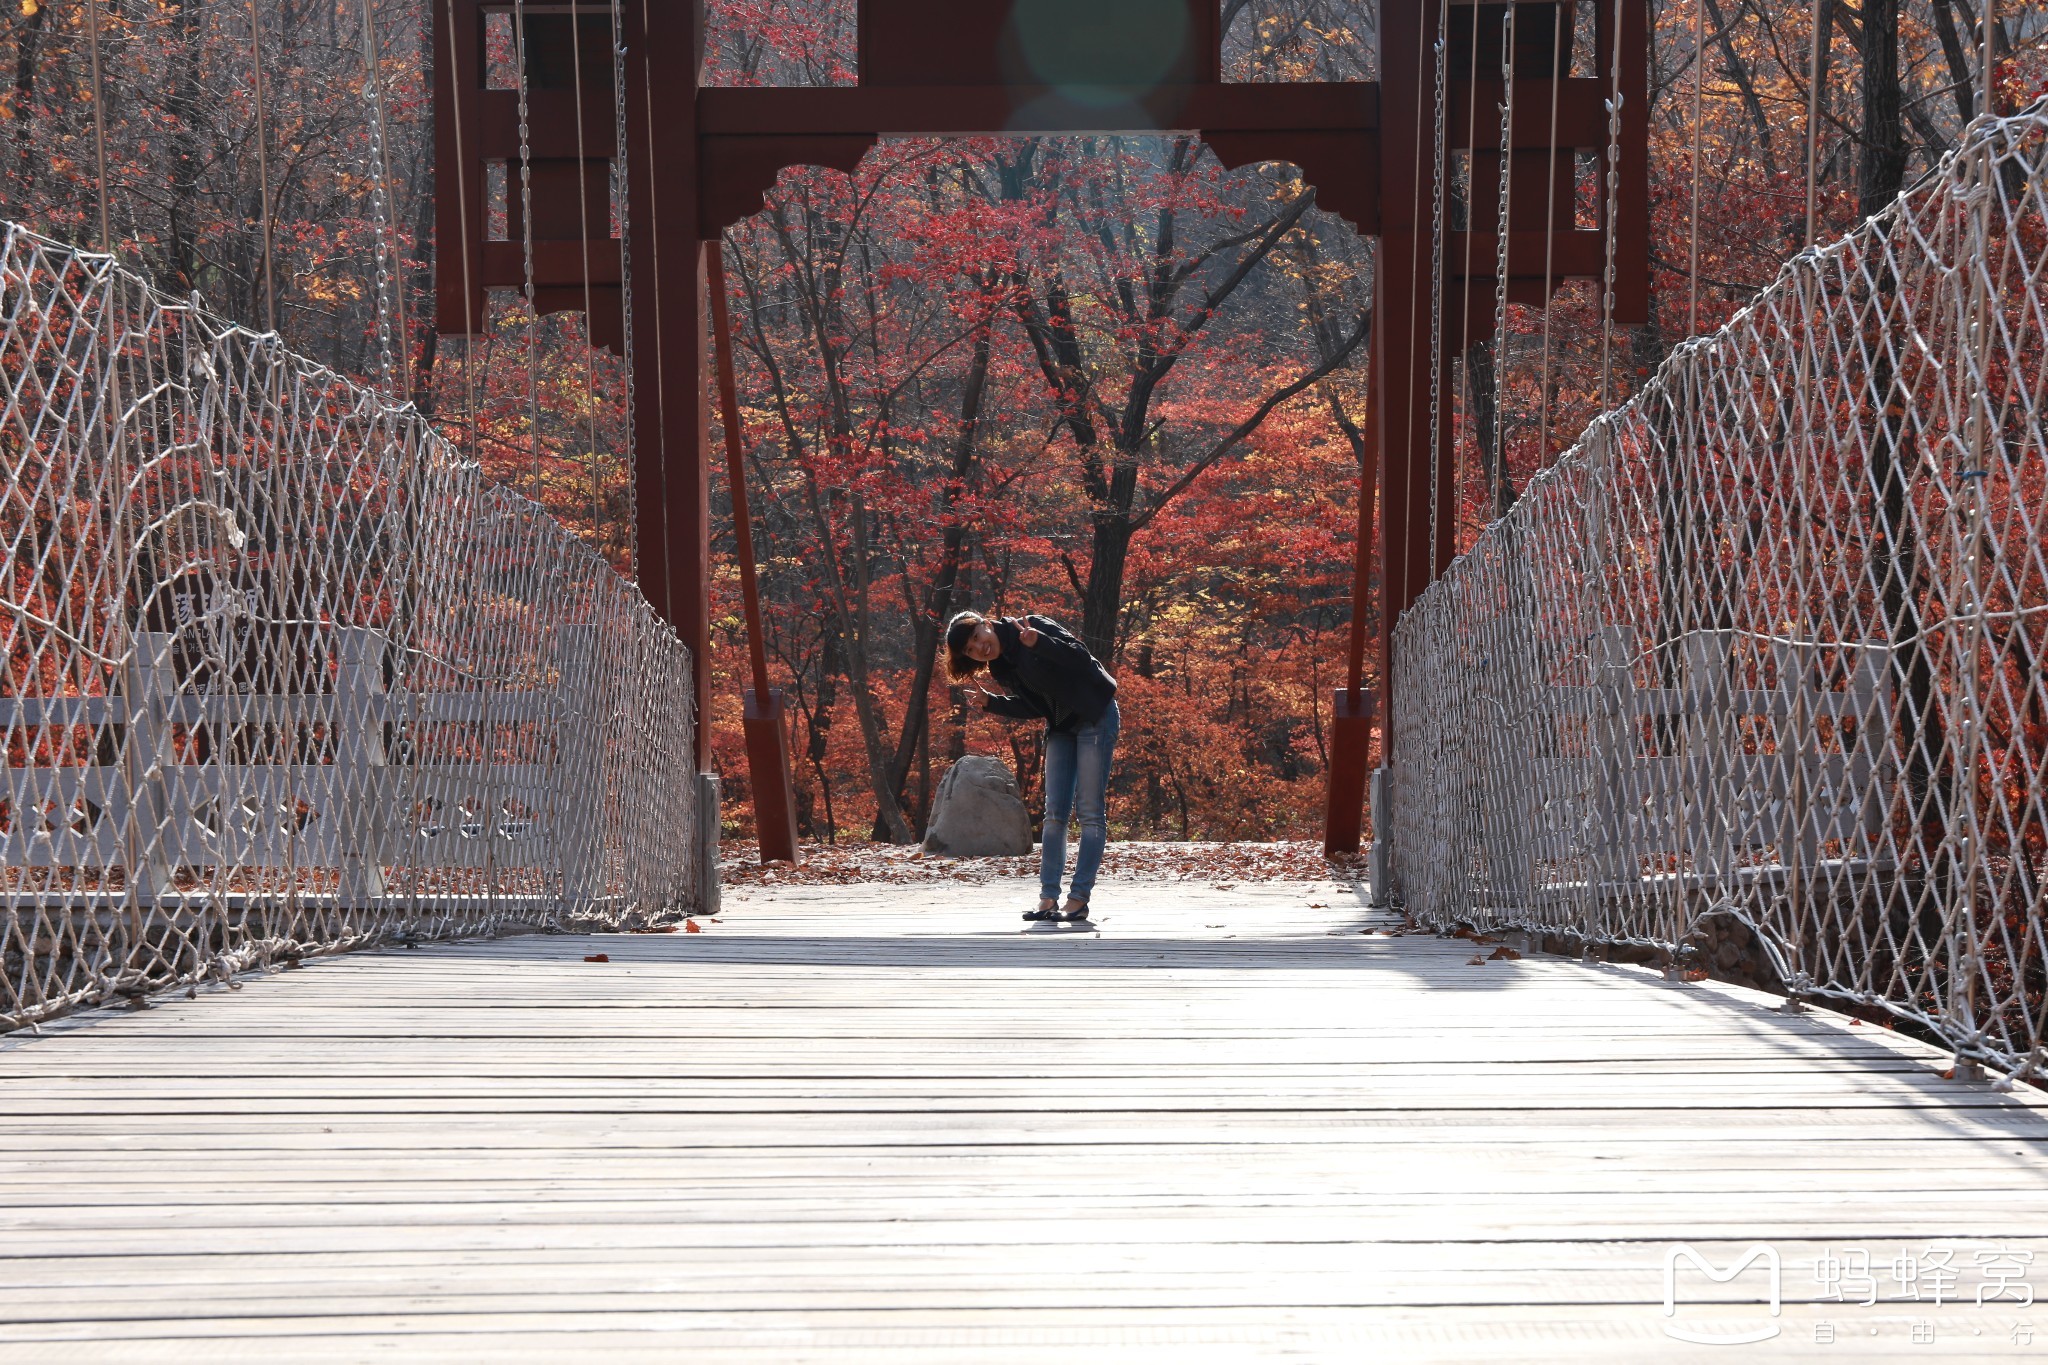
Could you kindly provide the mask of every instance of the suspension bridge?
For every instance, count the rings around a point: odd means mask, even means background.
[[[1622,1360],[1736,1343],[1860,1359],[2048,1351],[2047,1272],[2048,914],[2048,453],[2038,401],[2048,329],[2048,109],[1977,118],[1939,166],[1844,239],[1812,245],[1725,327],[1682,344],[1458,556],[1443,503],[1445,315],[1476,331],[1568,277],[1601,280],[1607,332],[1643,301],[1639,10],[1599,8],[1603,76],[1566,78],[1551,6],[1478,7],[1453,44],[1449,5],[1390,9],[1382,42],[1420,57],[1374,86],[1243,89],[1216,80],[1207,5],[1118,117],[1200,129],[1228,162],[1291,154],[1380,243],[1376,498],[1361,498],[1359,601],[1385,593],[1384,696],[1364,690],[1360,630],[1333,726],[1329,846],[1357,847],[1368,735],[1385,710],[1368,876],[1315,884],[1117,886],[1110,934],[1043,941],[1010,933],[1003,889],[792,888],[719,907],[717,780],[704,772],[706,392],[733,393],[724,318],[698,328],[698,258],[722,306],[715,235],[786,164],[846,165],[894,132],[1088,128],[1104,108],[1005,74],[1002,33],[943,29],[917,0],[863,5],[861,87],[720,93],[646,75],[690,24],[618,9],[535,12],[535,40],[597,47],[534,65],[521,6],[509,87],[469,43],[498,10],[456,3],[437,72],[457,273],[439,299],[448,331],[474,331],[478,289],[512,283],[539,309],[582,307],[630,354],[643,556],[638,586],[516,493],[492,485],[415,410],[152,285],[118,260],[7,224],[0,252],[6,560],[0,827],[0,1356],[662,1355],[1030,1360],[1077,1349],[1131,1356]],[[750,561],[749,759],[765,842],[789,834],[784,722],[764,669]],[[1590,142],[1609,166],[1598,230],[1565,225],[1542,189]],[[617,237],[530,195],[616,159]],[[474,224],[484,163],[510,154],[523,190],[507,241]],[[1499,43],[1498,129],[1452,116],[1480,90],[1454,73]],[[1472,153],[1471,218],[1496,232],[1452,231],[1442,209],[1458,150]],[[699,154],[664,169],[649,115]]]

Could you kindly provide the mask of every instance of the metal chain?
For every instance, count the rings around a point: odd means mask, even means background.
[[[405,344],[403,337],[394,337],[394,327],[403,328],[395,257],[403,256],[394,242],[392,182],[389,170],[387,128],[382,82],[381,52],[372,7],[375,0],[360,0],[360,43],[363,57],[365,100],[369,107],[369,149],[372,166],[372,201],[374,224],[375,284],[379,373],[385,392],[403,401],[410,396],[402,385],[396,348]]]
[[[459,236],[457,247],[461,263],[460,278],[463,325],[462,376],[464,388],[463,430],[472,462],[479,462],[481,445],[481,416],[475,366],[477,343],[488,324],[487,318],[471,311],[475,293],[471,261],[475,243],[468,214],[467,190],[471,182],[470,163],[463,139],[464,118],[462,108],[463,82],[458,78],[447,82],[452,95],[452,125],[456,156],[455,182],[457,199]],[[455,0],[445,0],[444,14],[448,25],[450,52],[457,50],[457,24]],[[439,243],[439,260],[445,272],[446,242]],[[488,218],[488,204],[478,206]]]
[[[612,193],[615,199],[619,238],[625,398],[624,473],[628,493],[625,511],[627,557],[631,572],[637,576],[640,565],[637,526],[637,465],[634,312],[632,273],[628,123],[628,104],[626,92],[627,48],[620,0],[610,0],[613,50],[615,137]]]
[[[1474,450],[1485,438],[1474,417],[1473,373],[1464,361],[1472,346],[1470,301],[1476,233],[1476,202],[1478,182],[1477,144],[1480,49],[1477,13],[1475,8],[1467,71],[1468,100],[1463,122],[1473,143],[1465,149],[1465,172],[1463,246],[1459,277],[1457,339],[1452,361],[1458,371],[1452,399],[1451,425],[1453,510],[1451,519],[1454,550],[1462,531],[1463,491],[1471,486],[1470,468]],[[1461,428],[1468,419],[1472,425],[1472,441],[1461,440]]]
[[[605,531],[598,462],[598,403],[596,389],[597,346],[594,335],[593,285],[591,275],[585,123],[583,112],[583,75],[581,55],[581,10],[572,6],[569,12],[576,157],[576,185],[585,327],[584,397],[586,414],[586,458],[589,473],[592,533],[600,547],[605,543]]]
[[[1614,301],[1616,273],[1617,227],[1621,118],[1624,96],[1621,86],[1621,67],[1623,12],[1626,0],[1615,0],[1612,71],[1612,94],[1605,103],[1608,114],[1608,140],[1606,150],[1605,204],[1604,211],[1605,228],[1602,309],[1601,374],[1601,408],[1610,408],[1614,402],[1612,357]]]
[[[1493,479],[1506,481],[1506,455],[1504,433],[1505,394],[1508,365],[1507,309],[1510,260],[1509,243],[1513,173],[1513,132],[1515,93],[1515,18],[1517,6],[1509,5],[1504,14],[1501,69],[1505,95],[1501,104],[1501,166],[1498,202],[1493,381],[1494,385],[1493,430],[1489,433],[1495,464]],[[1491,485],[1487,490],[1489,502],[1486,519],[1490,520],[1499,503],[1500,487]]]
[[[535,283],[531,183],[531,154],[524,0],[513,0],[515,76],[516,81],[523,266],[523,295],[527,310],[526,325],[528,419],[531,468],[529,496],[537,503],[543,502],[540,412],[538,390],[538,340],[539,320]]]
[[[100,13],[101,0],[86,0],[88,31],[89,62],[92,97],[99,235],[100,250],[112,253],[114,248],[110,224],[110,186],[106,148],[106,106],[102,72],[102,47]]]
[[[1432,213],[1432,288],[1430,298],[1429,448],[1427,454],[1430,493],[1427,537],[1429,570],[1426,578],[1433,580],[1438,572],[1438,524],[1441,487],[1439,451],[1441,439],[1442,319],[1444,304],[1445,236],[1444,231],[1447,167],[1448,0],[1438,0],[1438,32],[1435,44],[1433,198]]]
[[[1812,248],[1817,241],[1818,223],[1817,191],[1819,122],[1822,99],[1822,58],[1828,47],[1830,35],[1827,20],[1827,0],[1815,0],[1808,77],[1809,87],[1804,134],[1805,166],[1804,231],[1803,247]]]
[[[1699,292],[1699,236],[1701,200],[1705,51],[1705,0],[1692,0],[1694,11],[1693,39],[1694,43],[1694,73],[1692,110],[1691,195],[1689,229],[1688,311],[1687,335],[1697,335],[1699,328],[1698,312]]]
[[[251,32],[251,55],[258,168],[263,277],[266,331],[277,331],[276,297],[274,271],[274,230],[268,162],[268,132],[266,78],[263,50],[263,26],[258,0],[247,0]]]
[[[1553,5],[1554,22],[1551,69],[1549,79],[1551,93],[1547,142],[1553,162],[1546,169],[1546,199],[1544,229],[1544,266],[1542,290],[1542,328],[1538,380],[1539,433],[1536,459],[1539,469],[1550,460],[1550,398],[1553,307],[1552,299],[1556,209],[1556,170],[1554,161],[1558,148],[1559,91],[1570,70],[1567,63],[1561,71],[1559,59],[1563,51],[1563,17],[1566,6],[1560,3]],[[1574,193],[1574,224],[1576,211],[1576,149],[1571,150]]]

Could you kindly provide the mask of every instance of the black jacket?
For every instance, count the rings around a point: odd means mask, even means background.
[[[1007,618],[991,621],[1002,647],[1002,654],[988,665],[990,674],[1008,695],[985,697],[986,712],[1019,719],[1044,718],[1050,731],[1069,732],[1100,719],[1116,696],[1117,683],[1075,637],[1048,617],[1033,615],[1021,619],[1039,633],[1037,644],[1027,648],[1022,642],[1019,622]]]

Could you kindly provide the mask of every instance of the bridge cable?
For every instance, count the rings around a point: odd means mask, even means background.
[[[252,72],[256,123],[255,130],[258,165],[264,288],[267,330],[274,334],[278,331],[274,277],[274,228],[268,167],[268,143],[265,70],[262,47],[263,32],[259,0],[248,0],[251,35]]]
[[[382,73],[381,46],[374,20],[373,0],[361,0],[361,44],[364,63],[365,97],[371,112],[371,151],[376,177],[371,197],[374,217],[379,363],[386,391],[394,396],[394,406],[412,400],[410,343],[403,298],[403,251],[397,240]],[[398,338],[393,338],[394,314]]]
[[[469,462],[480,465],[481,418],[475,364],[476,342],[487,324],[472,311],[475,298],[471,260],[475,245],[468,215],[469,162],[463,146],[462,64],[457,60],[448,78],[455,152],[454,174],[458,214],[456,247],[460,265],[463,340],[461,369],[464,403],[462,433],[467,438]],[[404,734],[406,797],[401,805],[409,854],[404,883],[409,932],[416,933],[420,918],[428,822],[434,819],[438,799],[430,791],[423,797],[425,751],[419,732],[424,718],[415,713],[398,733]],[[463,48],[453,0],[446,0],[445,11],[451,57]],[[417,599],[417,556],[408,556],[406,584],[408,602]],[[419,480],[409,485],[408,512],[420,518]],[[416,642],[403,643],[400,653],[409,663],[421,653]],[[436,233],[436,268],[445,261],[447,241]],[[430,394],[435,378],[431,372],[423,378]]]
[[[1616,274],[1617,225],[1622,96],[1621,85],[1622,37],[1626,0],[1615,0],[1611,68],[1611,94],[1607,103],[1608,121],[1604,215],[1605,232],[1601,318],[1601,408],[1604,415],[1614,407],[1612,359],[1614,299]]]
[[[529,106],[529,78],[525,32],[525,0],[513,0],[515,69],[520,170],[520,210],[523,257],[523,295],[527,310],[526,326],[527,380],[531,500],[538,506],[544,506],[538,385],[538,324],[531,211],[531,148]]]
[[[1421,215],[1424,189],[1420,170],[1423,151],[1423,126],[1420,117],[1416,118],[1412,163],[1415,170],[1408,221],[1409,230],[1403,267],[1409,281],[1409,301],[1404,323],[1409,331],[1402,344],[1405,359],[1404,422],[1399,436],[1401,456],[1407,464],[1401,506],[1397,509],[1382,508],[1383,524],[1391,512],[1407,532],[1413,530],[1418,498],[1417,482],[1412,462],[1416,417],[1411,399],[1415,389],[1416,349],[1413,345],[1414,314],[1420,301],[1420,279],[1414,267],[1415,234]],[[1383,605],[1381,626],[1385,633],[1380,684],[1383,691],[1389,686],[1393,603]],[[1416,70],[1419,74],[1427,57],[1428,39],[1424,26],[1418,21],[1416,33]],[[1413,544],[1404,545],[1404,560],[1399,570],[1403,592],[1413,592],[1408,577],[1413,558]],[[1433,573],[1434,553],[1434,523],[1433,516],[1425,540]],[[1391,728],[1384,730],[1382,762],[1391,762]],[[1391,558],[1382,546],[1382,577],[1391,580]],[[1383,440],[1381,454],[1383,479],[1393,460]],[[1376,275],[1388,265],[1383,247],[1376,252],[1375,267]],[[1381,367],[1383,393],[1391,388],[1390,366]],[[1435,455],[1433,446],[1428,455],[1433,484]]]
[[[585,353],[584,380],[587,423],[587,459],[591,485],[592,532],[601,555],[605,541],[604,521],[598,477],[596,377],[595,373],[597,348],[594,336],[594,317],[591,274],[582,72],[580,41],[582,9],[572,5],[569,15],[570,23],[576,152],[575,165],[585,329]]]
[[[1510,4],[1504,12],[1502,43],[1503,100],[1500,106],[1502,133],[1497,209],[1495,308],[1493,351],[1493,420],[1490,438],[1493,467],[1487,478],[1487,507],[1481,520],[1483,526],[1500,513],[1502,494],[1508,480],[1504,421],[1507,366],[1507,310],[1509,277],[1514,115],[1516,67],[1516,5]]]
[[[1692,176],[1689,235],[1688,337],[1699,334],[1698,310],[1699,296],[1699,243],[1703,125],[1703,90],[1706,55],[1704,18],[1705,0],[1693,0],[1694,79],[1693,87],[1691,167]]]
[[[640,568],[637,526],[637,439],[635,417],[636,394],[629,212],[628,107],[626,93],[627,52],[620,0],[610,0],[615,139],[614,157],[610,169],[608,215],[615,215],[619,246],[620,278],[621,349],[624,393],[623,471],[626,494],[623,544],[629,570],[636,578]]]
[[[1549,442],[1553,267],[1554,259],[1559,94],[1563,81],[1569,76],[1570,62],[1564,58],[1563,17],[1569,0],[1555,0],[1553,7],[1553,44],[1550,55],[1550,86],[1547,181],[1544,226],[1544,265],[1542,289],[1542,329],[1538,381],[1539,420],[1537,468],[1547,467],[1550,457]],[[1576,228],[1576,173],[1577,151],[1573,149],[1570,169],[1573,192],[1573,224]]]
[[[1956,332],[1963,354],[1962,375],[1975,382],[1962,437],[1969,468],[1956,475],[1969,493],[1956,496],[1963,525],[1957,532],[1948,610],[1968,622],[1961,641],[1960,692],[1965,715],[1983,717],[1981,661],[1984,652],[1986,605],[1982,573],[1989,464],[1986,445],[2003,442],[1993,405],[1991,297],[1987,282],[1991,244],[1991,203],[2001,195],[1994,157],[1998,138],[1985,136],[1979,154],[1970,158],[1962,189],[1970,206],[1967,248],[1958,240],[1959,255],[1976,263],[1964,304],[1970,322],[1957,318]],[[1947,923],[1961,919],[1960,952],[1954,936],[1949,941],[1947,1017],[1955,1021],[1957,1075],[1961,1074],[1965,1050],[1981,1050],[1987,1034],[1979,1007],[1980,990],[1990,969],[1976,903],[1982,881],[1986,836],[1975,794],[1984,747],[1983,723],[1968,724],[1961,761],[1953,764],[1951,807],[1966,814],[1965,831],[1959,838],[1952,819],[1944,839],[1960,842],[1960,875],[1951,873],[1951,896],[1961,902],[1961,915],[1949,908]],[[1996,119],[1996,15],[1993,0],[1986,0],[1982,22],[1981,72],[1983,95],[1979,118]],[[1962,998],[1957,1000],[1954,977],[1964,975]]]
[[[274,224],[268,164],[267,87],[263,50],[263,27],[259,0],[248,0],[259,192],[259,226],[262,242],[262,270],[266,328],[274,346],[282,344],[278,335],[274,267]],[[299,752],[303,739],[297,699],[305,680],[295,677],[288,681],[283,709],[285,721],[281,742],[284,762],[295,765],[305,762]],[[287,917],[298,913],[300,889],[299,864],[301,841],[296,827],[283,841],[285,865],[284,895]],[[284,504],[282,460],[266,461],[265,481],[273,515]],[[265,377],[266,387],[282,377],[275,350]],[[266,401],[283,406],[283,393],[266,393]],[[292,815],[298,815],[299,797],[290,796]],[[277,607],[274,596],[278,590],[273,578],[267,586]]]
[[[1817,155],[1823,56],[1828,47],[1829,0],[1816,0],[1814,7],[1813,34],[1808,75],[1809,85],[1805,131],[1805,222],[1803,248],[1810,249],[1815,245],[1817,237]]]
[[[403,432],[409,424],[392,409],[413,406],[417,400],[412,365],[412,341],[405,300],[404,252],[397,228],[382,66],[382,48],[375,24],[373,0],[361,0],[365,90],[372,114],[372,148],[377,178],[371,201],[376,218],[377,318],[381,374],[392,403],[378,420],[394,423]],[[419,904],[419,871],[416,866],[409,872],[406,895],[410,920],[417,923]],[[422,753],[415,734],[408,746],[408,768],[412,791],[418,791]],[[401,487],[417,488],[417,478],[411,469],[418,442],[408,439],[403,442],[405,471],[400,476]],[[407,555],[407,604],[412,606],[415,556]],[[496,884],[489,870],[493,848],[486,853],[487,890]],[[357,657],[357,670],[370,666],[366,658]],[[397,343],[396,364],[393,353],[394,317]]]
[[[654,459],[661,478],[660,514],[662,547],[661,596],[665,611],[673,612],[676,583],[674,557],[668,552],[673,543],[668,490],[668,434],[665,384],[659,380],[667,371],[664,337],[661,243],[659,198],[652,188],[660,183],[659,146],[654,120],[652,91],[654,81],[649,42],[643,41],[641,48],[643,103],[649,190],[648,200],[652,271],[655,351],[653,369],[657,377],[655,392],[659,446]],[[642,35],[651,28],[650,0],[640,0]],[[694,660],[694,668],[706,667],[704,660]],[[695,271],[694,261],[687,268]]]
[[[1995,118],[1999,116],[1995,67],[1997,51],[1995,37],[1999,32],[1996,0],[1984,0],[1981,37],[1980,76],[1983,88],[1979,109],[1981,115]],[[1987,146],[1986,157],[1990,154]]]
[[[86,0],[86,46],[92,55],[92,155],[98,167],[98,189],[100,193],[100,250],[111,256],[116,247],[111,222],[113,216],[106,207],[106,91],[100,82],[100,0]]]
[[[1457,391],[1463,394],[1462,414],[1453,413],[1452,549],[1455,554],[1460,537],[1463,492],[1470,481],[1467,442],[1460,438],[1459,428],[1468,422],[1473,428],[1472,443],[1483,439],[1477,429],[1468,356],[1472,344],[1470,303],[1478,179],[1477,150],[1477,81],[1479,69],[1479,6],[1465,6],[1471,16],[1467,80],[1468,106],[1464,116],[1466,129],[1463,252],[1457,295],[1460,307],[1456,361],[1459,372]]]
[[[86,8],[89,34],[90,76],[92,89],[97,183],[100,249],[110,254],[115,252],[110,227],[109,187],[106,148],[105,101],[102,77],[101,50],[100,0],[87,0]]]
[[[1434,85],[1434,154],[1432,170],[1432,273],[1429,360],[1429,479],[1428,572],[1424,581],[1433,582],[1438,575],[1441,483],[1440,457],[1442,421],[1443,335],[1443,311],[1445,296],[1445,215],[1448,169],[1447,89],[1448,81],[1448,0],[1438,0],[1438,32],[1435,50]]]
[[[109,178],[107,173],[104,87],[102,78],[100,0],[86,0],[95,145],[100,249],[113,258],[114,248],[110,224]],[[115,612],[109,644],[117,655],[129,655],[136,645],[127,599],[132,576],[121,499],[117,497],[106,519],[107,554],[118,576],[115,589],[121,609]],[[118,347],[107,371],[101,405],[110,487],[119,491],[127,488],[126,447],[122,438],[121,391],[124,352],[133,354],[130,347]],[[131,965],[144,946],[140,878],[131,873],[124,878],[120,924],[128,938],[126,959]],[[146,850],[139,845],[140,834],[133,820],[125,821],[122,841],[125,866],[132,869],[145,865]],[[131,763],[121,764],[121,789],[131,812],[140,809],[138,779]],[[127,669],[116,671],[123,700],[128,698]],[[119,279],[118,264],[110,259],[109,286],[114,287]]]
[[[471,312],[475,295],[471,267],[473,244],[467,210],[468,164],[463,145],[462,82],[460,63],[447,81],[452,97],[452,120],[456,157],[455,180],[457,200],[464,336],[462,369],[465,394],[464,434],[468,440],[470,462],[480,464],[481,419],[475,370],[475,351],[479,336],[486,336],[486,321]],[[460,51],[463,45],[456,18],[455,0],[446,0],[445,10],[448,26],[450,54]],[[437,242],[437,254],[445,259],[445,247]]]

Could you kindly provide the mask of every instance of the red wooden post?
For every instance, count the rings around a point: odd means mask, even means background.
[[[1382,358],[1376,374],[1377,410],[1373,424],[1381,451],[1382,481],[1378,509],[1382,585],[1378,659],[1382,695],[1392,690],[1391,632],[1398,617],[1432,579],[1430,389],[1433,255],[1432,220],[1437,139],[1433,123],[1434,46],[1439,0],[1386,6],[1382,21],[1381,236],[1375,282],[1376,349]],[[1441,434],[1447,438],[1451,423],[1444,419]]]
[[[727,464],[753,684],[744,694],[743,723],[761,862],[795,861],[795,819],[783,696],[769,682],[746,486],[727,293],[721,241],[714,239],[705,246],[721,417],[725,433]]]
[[[697,76],[701,39],[701,6],[691,1],[649,7],[643,43],[628,52],[628,262],[635,289],[633,320],[637,516],[641,587],[692,653],[697,766],[709,768],[709,426],[705,403],[705,286],[700,201]]]
[[[1368,358],[1368,413],[1362,428],[1365,444],[1359,481],[1351,622],[1347,663],[1347,685],[1334,693],[1326,807],[1325,850],[1329,855],[1359,851],[1370,758],[1370,742],[1377,697],[1376,690],[1363,687],[1368,625],[1373,600],[1375,513],[1380,477],[1378,414],[1380,403],[1378,383],[1383,353],[1376,314]]]

